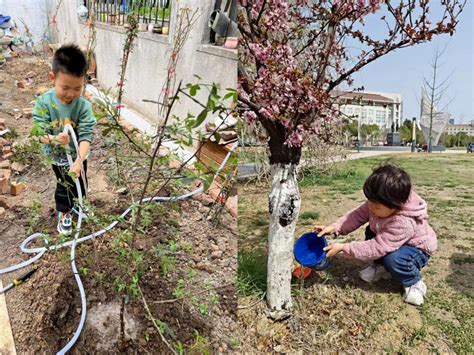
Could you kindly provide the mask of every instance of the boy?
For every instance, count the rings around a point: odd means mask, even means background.
[[[87,158],[89,153],[93,130],[96,124],[96,120],[93,114],[91,103],[82,97],[87,69],[87,63],[85,55],[75,44],[61,46],[54,54],[52,64],[52,70],[49,75],[54,87],[38,98],[33,113],[33,120],[39,140],[43,145],[44,152],[52,160],[52,167],[57,179],[55,195],[56,208],[58,212],[58,220],[57,231],[62,234],[72,232],[72,211],[77,212],[73,201],[78,195],[75,182],[69,174],[74,175],[79,178],[82,170],[83,177],[79,179],[83,197],[86,193],[86,188],[83,181],[87,182]],[[74,129],[79,146],[79,152],[77,152],[73,143],[68,134],[63,132],[64,126],[69,123]],[[66,145],[69,145],[71,155],[74,162],[70,168],[66,156]]]

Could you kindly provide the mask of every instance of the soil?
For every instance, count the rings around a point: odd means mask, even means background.
[[[203,198],[195,198],[179,203],[158,204],[150,212],[154,218],[146,229],[136,234],[134,243],[142,258],[139,286],[154,318],[162,322],[163,335],[174,348],[180,344],[194,352],[231,350],[236,326],[236,293],[234,284],[237,252],[236,220],[224,212],[218,225],[208,216],[210,208]],[[127,266],[119,262],[122,243],[117,247],[118,236],[130,225],[124,222],[100,238],[77,246],[76,261],[86,292],[88,313],[85,328],[71,353],[161,353],[170,352],[145,310],[140,292],[125,298],[124,333],[122,338],[120,315],[124,292],[117,292],[117,276],[126,274]],[[6,297],[17,353],[55,353],[64,346],[73,335],[80,318],[80,297],[69,263],[68,248],[55,252],[48,252],[35,265],[39,267],[31,279],[7,293]],[[0,218],[0,269],[28,259],[19,249],[20,243],[29,235],[34,199],[39,202],[41,209],[33,231],[41,231],[56,239],[56,213],[54,209],[55,176],[49,167],[41,167],[37,164],[30,164],[20,178],[27,184],[27,189],[18,196],[0,196],[6,199],[9,207]],[[26,56],[12,59],[0,71],[0,117],[6,118],[6,125],[19,135],[14,139],[21,144],[26,142],[31,125],[31,118],[16,118],[17,111],[34,105],[35,94],[40,87],[48,87],[49,66],[43,58]],[[97,140],[93,144],[88,173],[90,203],[97,216],[118,215],[131,203],[129,196],[115,193],[119,187],[112,184],[104,168],[105,149]],[[18,90],[14,80],[21,80],[29,71],[33,82],[26,90]],[[21,271],[1,276],[4,285],[25,271]],[[87,232],[102,229],[90,221],[86,226]],[[178,284],[185,290],[184,297],[176,299]],[[166,250],[171,258],[164,259],[159,250]],[[164,260],[172,263],[165,270]],[[173,242],[178,247],[170,248]]]

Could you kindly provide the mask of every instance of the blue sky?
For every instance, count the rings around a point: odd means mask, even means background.
[[[441,60],[442,65],[440,72],[442,78],[452,74],[450,81],[451,84],[447,95],[453,100],[449,105],[446,110],[457,123],[466,122],[474,119],[474,59],[473,55],[474,39],[474,6],[471,0],[468,0],[466,7],[460,17],[460,21],[454,36],[445,35],[436,37],[431,42],[412,47],[406,48],[390,54],[370,64],[359,73],[354,76],[355,82],[354,87],[364,86],[365,90],[398,93],[402,94],[403,104],[403,118],[419,117],[420,111],[419,100],[423,75],[430,77],[430,66],[434,53],[437,48],[443,49],[447,46],[445,53]],[[382,32],[381,21],[368,21],[366,29],[378,33]],[[439,3],[439,0],[432,0],[431,3]]]

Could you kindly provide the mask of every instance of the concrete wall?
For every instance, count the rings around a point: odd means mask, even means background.
[[[135,44],[135,48],[130,58],[126,77],[124,102],[128,106],[145,115],[153,125],[157,123],[157,105],[143,102],[143,99],[157,100],[162,89],[166,76],[166,70],[173,37],[175,31],[176,17],[179,10],[176,0],[174,0],[171,15],[171,22],[170,35],[166,36],[145,32],[140,32]],[[181,53],[181,58],[177,70],[177,84],[181,79],[184,84],[196,81],[194,74],[198,75],[207,83],[217,82],[224,88],[236,88],[237,82],[237,52],[214,46],[205,43],[208,36],[208,20],[214,0],[179,0],[179,6],[194,10],[198,9],[200,16],[192,32]],[[120,26],[96,23],[97,37],[96,55],[98,71],[98,80],[103,88],[116,88],[119,76],[119,67],[126,30]],[[58,13],[58,37],[61,43],[74,42],[84,46],[87,42],[88,28],[78,20],[77,8],[72,1],[64,1]],[[183,98],[172,113],[176,115],[183,117],[189,112],[196,114],[200,112],[199,106],[190,100]],[[207,95],[203,92],[199,94],[198,99],[204,101]]]
[[[41,40],[48,28],[48,11],[51,11],[54,0],[0,0],[0,14],[12,17],[12,19],[16,24],[21,34],[25,35],[25,29],[21,21],[24,20],[33,36],[33,40],[36,48],[41,48]]]

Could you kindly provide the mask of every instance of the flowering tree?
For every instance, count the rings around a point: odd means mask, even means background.
[[[292,307],[290,288],[292,257],[293,235],[300,208],[300,197],[296,177],[296,169],[299,163],[304,140],[311,136],[318,138],[327,128],[339,124],[338,113],[331,92],[341,84],[353,85],[351,76],[372,62],[396,50],[429,41],[436,35],[447,34],[452,35],[465,4],[465,0],[443,0],[438,2],[427,0],[404,0],[398,1],[368,0],[240,0],[239,15],[239,28],[242,35],[242,42],[239,52],[239,106],[247,123],[258,122],[265,128],[268,138],[272,179],[272,188],[269,198],[270,221],[268,251],[267,301],[271,317],[280,318],[290,314]],[[384,34],[371,33],[365,24],[370,21],[378,21],[386,29]]]

